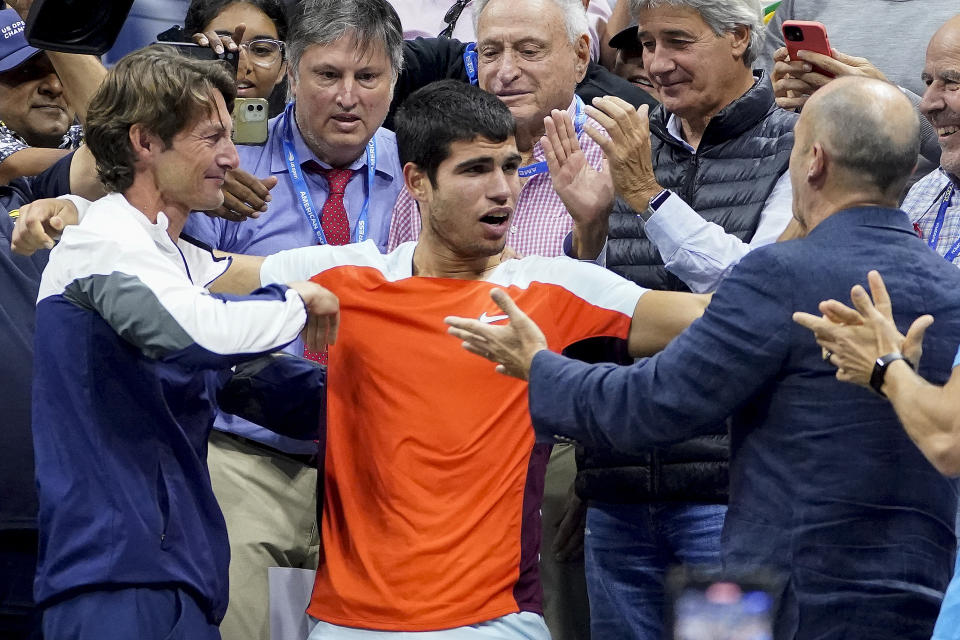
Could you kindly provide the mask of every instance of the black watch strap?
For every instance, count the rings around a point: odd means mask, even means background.
[[[870,387],[881,396],[886,397],[885,393],[881,390],[884,383],[887,367],[892,363],[899,360],[904,360],[912,369],[914,365],[899,352],[893,352],[882,356],[877,359],[874,365],[870,380]]]

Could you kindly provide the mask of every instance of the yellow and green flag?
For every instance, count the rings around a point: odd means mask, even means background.
[[[764,24],[768,24],[773,17],[776,10],[782,2],[782,0],[780,1],[774,2],[766,6],[763,10],[764,20]]]

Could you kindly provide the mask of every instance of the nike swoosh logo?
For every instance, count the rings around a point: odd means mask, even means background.
[[[483,323],[491,323],[503,320],[510,318],[508,315],[504,315],[488,316],[486,312],[483,312],[479,318],[479,321]]]

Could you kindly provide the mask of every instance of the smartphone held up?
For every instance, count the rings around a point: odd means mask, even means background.
[[[801,60],[797,53],[802,50],[809,51],[829,57],[834,57],[827,33],[826,28],[822,23],[813,21],[785,20],[782,25],[782,31],[788,54],[793,61]],[[813,71],[832,78],[833,74],[813,64]]]

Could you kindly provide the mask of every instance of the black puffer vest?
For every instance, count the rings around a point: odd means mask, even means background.
[[[650,119],[653,165],[659,184],[675,192],[704,218],[748,243],[758,227],[761,211],[777,180],[788,168],[796,114],[777,108],[770,84],[760,76],[753,87],[711,119],[695,154],[667,132],[668,113],[660,105],[652,113]],[[652,449],[642,456],[625,456],[597,449],[579,452],[577,490],[582,498],[619,503],[670,501],[726,503],[728,490],[728,444],[725,425],[717,425],[716,435],[703,436],[663,449]],[[657,248],[646,237],[640,217],[619,201],[611,215],[607,252],[607,267],[647,288],[662,290],[689,290],[681,280],[666,271]]]

